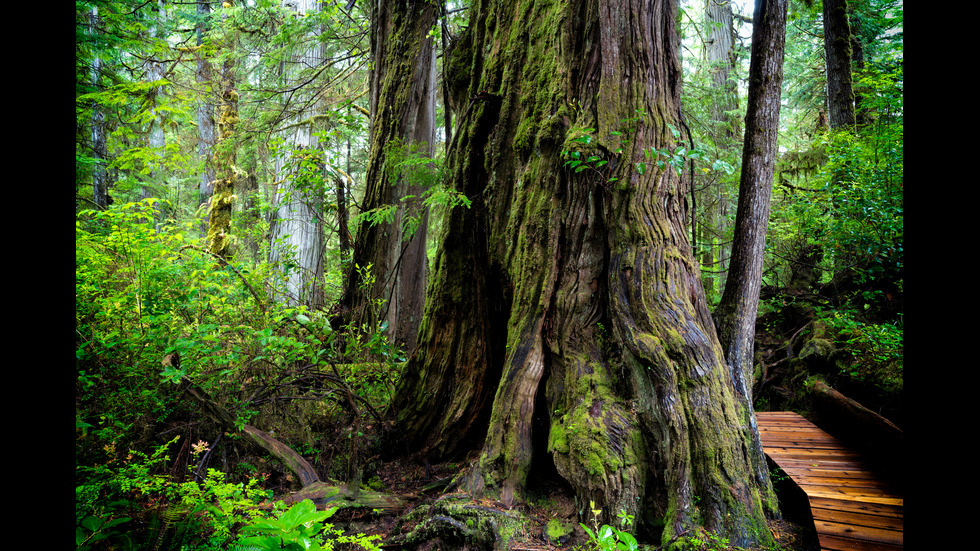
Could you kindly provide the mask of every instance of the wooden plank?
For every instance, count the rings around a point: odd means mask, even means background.
[[[855,526],[871,527],[876,528],[895,531],[901,531],[903,528],[903,520],[896,517],[832,509],[816,508],[811,509],[814,521],[823,521],[839,523]]]
[[[841,538],[827,534],[820,534],[818,540],[822,551],[898,551],[903,549],[903,545],[896,545],[846,538]]]
[[[865,494],[851,494],[836,492],[824,492],[814,488],[810,488],[808,492],[806,488],[804,490],[808,496],[835,499],[839,499],[847,501],[855,501],[887,505],[904,506],[903,498],[890,496],[881,496]]]
[[[890,491],[889,485],[873,477],[865,478],[855,478],[798,473],[793,479],[800,485],[813,486],[829,486],[855,488],[876,489],[878,493],[882,493]]]
[[[837,538],[867,541],[899,546],[903,545],[903,531],[889,530],[863,526],[855,526],[847,524],[820,520],[815,520],[814,523],[818,533],[818,539],[820,534],[826,534]]]
[[[864,513],[879,516],[888,516],[903,520],[903,507],[895,505],[866,502],[861,502],[850,500],[841,500],[834,498],[825,498],[817,496],[809,498],[810,504],[812,509],[832,509],[845,512]]]
[[[800,488],[808,497],[821,549],[828,551],[895,551],[904,548],[904,499],[875,475],[861,456],[827,433],[813,425],[803,417],[791,412],[768,412],[756,414],[764,451]]]
[[[827,462],[818,463],[811,460],[801,460],[782,457],[776,457],[770,456],[780,467],[786,470],[787,468],[799,473],[804,474],[835,476],[833,475],[846,476],[852,478],[876,478],[878,476],[868,471],[863,463]]]

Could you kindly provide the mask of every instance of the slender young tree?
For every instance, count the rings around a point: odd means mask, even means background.
[[[772,183],[776,156],[784,56],[787,0],[757,0],[755,5],[746,118],[739,194],[731,259],[724,293],[715,313],[719,336],[737,393],[745,409],[752,410],[752,374],[754,355],[755,328],[761,285],[766,236],[769,218]],[[752,442],[752,456],[756,475],[759,480],[768,480],[768,471],[757,432],[754,428],[746,435]],[[747,417],[754,425],[754,414]]]
[[[398,445],[432,459],[481,450],[460,483],[473,495],[493,496],[509,506],[524,500],[533,468],[552,469],[569,483],[580,504],[594,502],[607,518],[625,510],[666,541],[700,525],[722,534],[739,546],[770,540],[763,510],[773,506],[771,486],[753,475],[752,442],[743,428],[753,413],[738,399],[711,319],[688,238],[684,187],[673,169],[648,162],[654,150],[675,146],[671,126],[679,127],[681,74],[676,26],[677,4],[671,0],[553,1],[482,0],[471,5],[470,23],[449,59],[455,104],[461,106],[448,159],[451,185],[474,201],[471,208],[450,210],[433,270],[417,349],[406,367],[396,399]]]

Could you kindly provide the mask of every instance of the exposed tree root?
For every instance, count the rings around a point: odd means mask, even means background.
[[[470,550],[502,551],[510,548],[510,542],[527,520],[516,511],[502,509],[472,501],[468,494],[460,492],[443,496],[430,505],[422,505],[400,519],[397,532],[383,547],[413,549],[434,542],[456,545],[459,549]]]

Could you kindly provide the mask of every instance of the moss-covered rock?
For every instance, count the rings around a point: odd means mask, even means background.
[[[550,519],[544,527],[544,534],[552,544],[560,545],[565,543],[570,539],[573,534],[575,527],[574,523],[558,519]]]

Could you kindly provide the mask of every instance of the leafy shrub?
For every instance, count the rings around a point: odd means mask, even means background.
[[[901,388],[903,380],[904,350],[904,336],[901,314],[897,324],[887,323],[872,324],[861,321],[855,316],[845,311],[835,311],[825,315],[823,319],[837,336],[836,341],[837,346],[850,352],[851,361],[843,374],[855,379],[872,381],[884,389]]]
[[[272,549],[276,550],[315,551],[334,549],[336,544],[346,544],[352,549],[358,548],[373,551],[380,549],[377,543],[381,536],[347,535],[325,522],[337,511],[336,507],[323,511],[317,511],[312,501],[307,499],[293,505],[287,510],[279,512],[283,502],[277,503],[277,510],[269,517],[255,520],[243,528],[242,533],[247,535],[239,539],[233,549],[242,551]]]
[[[166,453],[179,437],[157,447],[150,455],[130,449],[125,457],[117,456],[115,449],[107,445],[107,460],[100,464],[76,467],[76,547],[81,550],[91,549],[98,541],[125,542],[132,548],[166,539],[168,525],[179,525],[183,541],[195,541],[206,548],[219,549],[231,541],[237,528],[257,515],[256,504],[269,497],[267,492],[259,488],[256,480],[252,479],[245,483],[226,482],[223,473],[211,469],[201,483],[193,481],[179,482],[163,469],[170,458]],[[134,526],[135,520],[155,515],[162,510],[167,513],[159,515],[166,520],[152,535],[151,531]]]
[[[179,465],[169,464],[168,451],[177,440],[161,443],[155,436],[202,415],[186,403],[176,384],[189,381],[206,390],[236,417],[239,428],[264,410],[283,408],[293,396],[303,397],[320,416],[342,413],[347,436],[333,435],[343,449],[355,450],[368,423],[351,423],[351,416],[374,416],[389,397],[401,354],[387,341],[382,323],[346,336],[332,329],[326,313],[272,303],[266,299],[267,287],[276,284],[269,266],[225,263],[204,251],[197,223],[158,222],[158,201],[152,200],[79,213],[76,228],[76,542],[81,550],[108,543],[133,548],[159,546],[163,540],[184,542],[196,549],[220,549],[236,539],[239,529],[256,518],[255,505],[269,494],[259,486],[257,469],[241,472],[238,479],[211,468],[201,480],[184,481]],[[312,454],[325,447],[284,437],[284,442]]]

